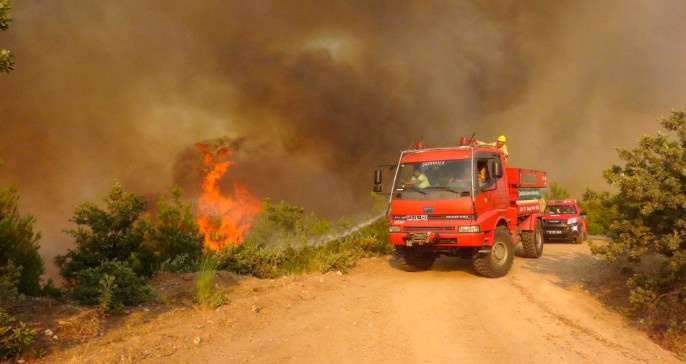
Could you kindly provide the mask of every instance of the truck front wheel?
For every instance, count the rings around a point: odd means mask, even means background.
[[[538,258],[542,255],[543,249],[543,235],[542,226],[540,220],[536,222],[535,227],[533,231],[526,231],[522,232],[522,244],[525,254],[526,258]]]
[[[413,248],[397,247],[394,254],[394,257],[400,268],[405,271],[412,272],[422,271],[430,269],[436,258],[434,254],[427,252],[421,252]]]
[[[495,229],[493,245],[488,253],[477,253],[472,258],[473,265],[478,274],[491,278],[497,278],[505,276],[509,271],[513,263],[514,251],[514,246],[509,231],[504,227],[499,227]]]

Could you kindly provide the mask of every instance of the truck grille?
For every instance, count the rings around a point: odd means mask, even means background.
[[[455,229],[454,227],[450,226],[445,226],[433,227],[429,226],[425,227],[415,226],[405,226],[403,231],[454,231]]]

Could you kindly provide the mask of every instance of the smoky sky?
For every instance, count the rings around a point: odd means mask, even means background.
[[[197,191],[202,172],[194,144],[210,140],[239,141],[234,163],[223,183],[229,188],[234,177],[260,198],[282,199],[330,217],[356,213],[370,206],[371,173],[377,164],[397,162],[398,152],[420,138],[429,146],[454,145],[461,135],[491,141],[501,134],[507,135],[511,166],[543,170],[578,198],[587,186],[607,190],[600,172],[618,161],[614,147],[634,147],[639,136],[659,130],[656,119],[686,105],[686,3],[682,1],[197,1],[16,1],[12,13],[14,21],[8,30],[0,33],[0,46],[16,53],[15,71],[0,75],[0,157],[6,162],[0,169],[0,183],[18,183],[22,212],[37,216],[44,256],[53,256],[69,244],[64,233],[75,204],[103,199],[116,179],[128,190],[145,195],[164,193],[174,184],[182,185],[190,199]]]

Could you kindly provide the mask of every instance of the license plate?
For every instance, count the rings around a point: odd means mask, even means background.
[[[563,232],[559,230],[550,230],[546,232],[549,234],[560,234]]]

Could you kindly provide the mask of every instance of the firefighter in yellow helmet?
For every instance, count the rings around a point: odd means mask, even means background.
[[[497,141],[493,143],[489,143],[481,141],[476,141],[477,145],[481,145],[494,147],[502,151],[506,161],[507,161],[508,156],[509,156],[506,144],[506,138],[503,134],[497,138]]]

